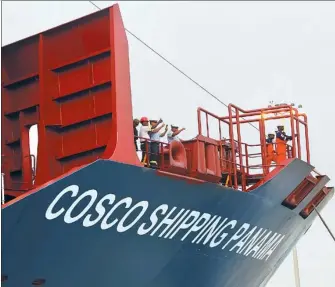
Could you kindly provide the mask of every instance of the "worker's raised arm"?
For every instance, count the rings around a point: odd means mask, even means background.
[[[172,137],[176,136],[180,133],[186,129],[184,128],[181,129],[176,131],[172,133]]]
[[[164,129],[163,133],[160,134],[160,137],[164,137],[166,134],[168,130],[168,125],[165,125],[165,131]]]
[[[155,128],[151,130],[151,133],[156,133],[160,131],[165,125],[163,124],[161,125],[160,125]]]

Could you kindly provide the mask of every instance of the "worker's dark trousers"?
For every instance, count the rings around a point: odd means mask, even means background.
[[[159,143],[155,142],[151,142],[151,146],[150,151],[151,152],[150,159],[150,166],[155,167],[157,167],[158,163],[159,155]]]
[[[150,162],[150,159],[148,158],[150,154],[150,148],[150,144],[146,142],[141,142],[140,146],[142,153],[142,157],[141,162],[144,163]],[[149,154],[147,154],[147,150],[148,148],[148,152]]]

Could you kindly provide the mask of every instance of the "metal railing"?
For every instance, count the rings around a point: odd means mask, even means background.
[[[136,136],[135,138],[138,140],[139,144],[145,143],[145,150],[139,149],[138,148],[138,143],[136,142],[137,151],[141,151],[142,152],[142,159],[141,161],[143,165],[148,167],[152,166],[150,163],[154,157],[155,158],[157,159],[157,168],[162,169],[164,168],[164,155],[167,150],[165,149],[169,147],[169,144],[164,142],[152,140],[147,138],[141,137]],[[152,147],[154,142],[158,145],[157,152],[152,152]],[[144,156],[143,154],[144,152],[145,154]]]
[[[242,165],[238,163],[232,161],[231,150],[229,158],[225,156],[227,151],[224,146],[225,146],[223,141],[221,141],[221,144],[218,144],[219,150],[218,149],[221,170],[223,173],[226,172],[228,173],[227,182],[223,183],[224,185],[232,187],[236,178],[238,185],[234,188],[239,189],[239,185],[244,192],[247,188],[248,179],[253,176],[257,176],[260,179],[264,177],[264,169],[269,168],[281,166],[277,164],[272,164],[268,166],[260,164],[250,164],[250,158],[254,158],[261,157],[261,153],[249,153],[248,148],[252,147],[256,147],[260,145],[251,145],[244,143],[242,145],[245,151],[244,153],[240,153],[238,149],[236,151],[243,159]],[[142,159],[143,157],[143,151],[145,155],[146,155],[142,161],[143,165],[149,167],[153,167],[164,171],[165,167],[166,160],[165,156],[168,152],[169,144],[164,142],[151,140],[146,138],[136,137],[136,138],[145,143],[145,150],[138,149],[138,143],[137,146],[137,151],[142,151]],[[185,148],[188,160],[188,161],[192,162],[192,152],[189,148]],[[157,154],[154,153],[150,147],[153,143],[157,143],[159,147],[157,149],[158,153]],[[150,162],[154,154],[156,155],[157,165],[153,166]],[[234,171],[233,166],[236,165],[236,176],[234,179]],[[241,177],[241,181],[237,180],[238,175]],[[261,172],[252,172],[257,170],[261,170]]]
[[[248,186],[249,186],[248,181],[255,178],[260,179],[264,178],[269,169],[284,165],[274,164],[267,165],[261,162],[251,163],[252,159],[262,158],[261,145],[257,144],[254,145],[245,143],[241,143],[241,149],[237,148],[234,152],[238,155],[234,158],[242,158],[240,162],[233,161],[232,150],[230,145],[226,145],[231,143],[230,139],[226,139],[226,141],[218,141],[218,146],[219,148],[218,153],[220,164],[222,174],[228,174],[227,181],[223,184],[227,186],[246,191]],[[134,137],[140,142],[136,144],[137,150],[142,152],[142,164],[147,167],[153,167],[164,171],[166,160],[165,156],[168,152],[169,144],[164,142],[138,137]],[[192,162],[192,151],[186,148],[185,148],[188,160],[188,161]],[[151,147],[153,143],[158,143],[157,153],[153,152]],[[139,149],[137,144],[145,142],[145,149],[143,150]],[[152,165],[151,161],[154,154],[157,164]],[[250,152],[250,148],[258,148],[257,152]],[[233,141],[235,146],[238,142]],[[144,153],[147,156],[143,156],[143,151]]]
[[[221,166],[227,172],[230,178],[228,184],[236,188],[242,185],[242,190],[246,189],[247,178],[258,174],[251,171],[260,170],[262,171],[257,175],[265,177],[271,168],[282,166],[280,163],[272,164],[267,163],[268,159],[267,148],[265,133],[265,121],[283,118],[288,118],[291,120],[292,138],[292,146],[287,144],[285,158],[291,158],[296,157],[301,159],[301,153],[300,134],[299,123],[305,126],[306,149],[306,155],[308,164],[310,162],[308,136],[307,116],[303,114],[299,114],[297,110],[289,106],[276,107],[246,111],[239,108],[233,105],[228,105],[228,116],[224,117],[220,117],[202,108],[198,108],[198,134],[202,135],[202,128],[203,128],[201,115],[205,113],[205,135],[210,138],[209,121],[209,116],[218,122],[219,126],[218,130],[219,138],[217,141],[220,147],[219,151]],[[241,130],[241,123],[259,122],[260,144],[247,144],[242,141]],[[278,111],[285,112],[284,115],[265,118],[264,116]],[[229,136],[223,140],[222,133],[222,125],[226,125]],[[229,156],[224,157],[225,152],[223,147],[228,142],[230,147]],[[257,147],[257,152],[249,152],[252,147]],[[257,163],[251,165],[251,160],[260,159]],[[234,134],[234,129],[237,129],[237,140]],[[273,143],[274,150],[277,150],[277,144]],[[304,120],[299,119],[300,115]],[[239,182],[238,177],[242,180]],[[259,118],[254,118],[256,115]],[[248,117],[253,117],[249,120]]]
[[[241,190],[245,191],[247,188],[248,182],[252,177],[261,179],[265,177],[269,172],[271,168],[275,168],[282,165],[277,163],[273,163],[267,164],[259,163],[251,164],[250,161],[252,159],[262,158],[262,152],[256,152],[250,153],[249,149],[257,147],[261,148],[260,144],[256,145],[253,145],[245,143],[241,143],[242,150],[235,148],[236,158],[243,159],[239,162],[233,162],[232,150],[229,145],[229,150],[227,153],[227,149],[223,143],[222,140],[220,144],[220,149],[219,156],[221,165],[221,169],[223,173],[227,173],[229,178],[228,177],[225,186],[233,186],[238,189],[241,185]],[[236,174],[233,167],[236,166]],[[286,157],[290,157],[289,152]],[[235,147],[237,143],[234,140]],[[240,174],[240,182],[238,179]],[[235,178],[233,183],[232,178]],[[230,142],[229,138],[227,142]],[[235,185],[237,180],[237,186]]]

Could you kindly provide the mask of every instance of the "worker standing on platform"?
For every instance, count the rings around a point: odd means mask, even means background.
[[[269,133],[267,138],[266,141],[266,168],[267,172],[269,172],[271,163],[273,162],[277,162],[277,154],[275,149],[274,148],[274,140],[275,136],[273,133]]]
[[[150,167],[155,168],[159,167],[158,166],[159,152],[159,147],[160,137],[164,137],[167,131],[167,125],[164,132],[160,134],[160,130],[165,126],[161,118],[158,122],[156,119],[151,119],[153,120],[150,120],[151,129],[149,132],[151,142],[150,145]],[[159,124],[163,123],[162,124],[162,125]]]
[[[138,126],[140,121],[138,119],[134,119],[133,122],[134,138],[135,150],[138,151],[137,141],[138,139],[138,133],[137,126]]]
[[[150,149],[150,145],[148,141],[149,140],[150,140],[149,132],[150,130],[149,121],[147,117],[142,117],[140,120],[141,126],[139,135],[140,139],[140,146],[142,153],[142,157],[141,162],[145,165],[147,165],[148,160],[149,162]]]
[[[287,146],[287,142],[291,140],[292,140],[292,136],[287,136],[284,130],[284,126],[280,125],[281,126],[277,126],[276,137],[276,143],[277,159],[277,163],[279,163],[281,162],[287,158],[286,154]]]
[[[234,160],[233,156],[232,151],[231,141],[225,137],[222,137],[221,143],[222,141],[222,146],[224,153],[224,157],[223,164],[225,169],[230,169]],[[239,153],[239,149],[238,144],[234,139],[233,141],[235,157],[237,157]]]
[[[185,130],[185,128],[183,128],[179,130],[178,128],[179,127],[175,125],[171,125],[171,130],[167,135],[167,139],[169,144],[170,143],[173,141],[180,141],[179,137],[178,136],[181,132]]]

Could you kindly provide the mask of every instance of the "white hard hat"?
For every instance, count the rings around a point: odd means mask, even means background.
[[[157,115],[156,115],[149,117],[150,122],[151,121],[155,121],[157,122],[162,118],[157,116]]]

